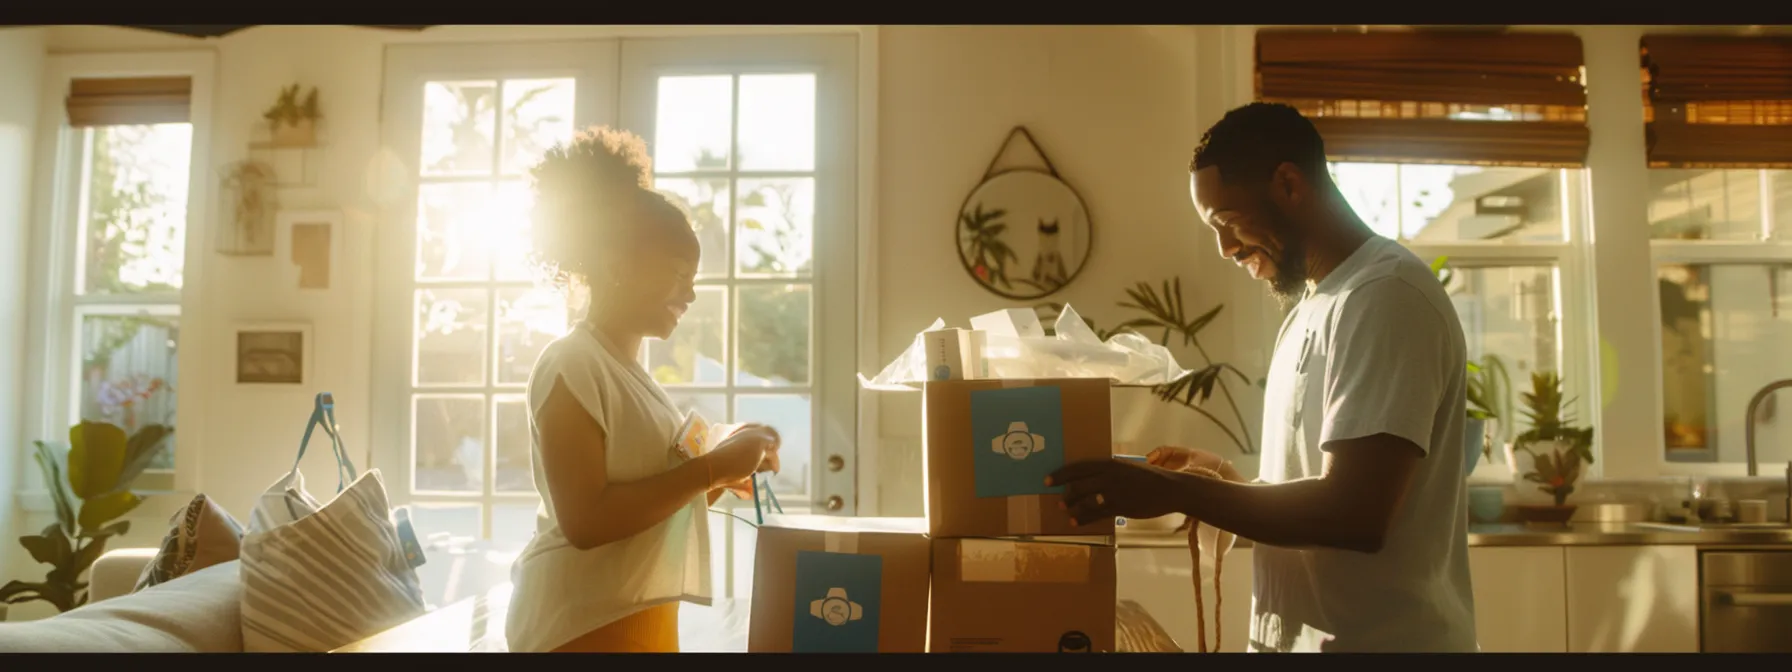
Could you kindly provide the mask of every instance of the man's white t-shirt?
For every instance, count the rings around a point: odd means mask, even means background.
[[[1250,650],[1274,652],[1473,652],[1477,650],[1467,550],[1466,500],[1464,490],[1465,340],[1450,300],[1428,266],[1399,244],[1374,236],[1307,293],[1285,321],[1275,347],[1266,386],[1260,481],[1278,483],[1323,475],[1323,445],[1386,433],[1408,440],[1425,452],[1380,552],[1372,554],[1340,550],[1294,550],[1260,545],[1254,551],[1254,600]]]
[[[534,367],[528,385],[528,415],[531,426],[533,479],[541,498],[535,535],[512,567],[513,591],[505,629],[510,652],[547,652],[595,629],[652,606],[680,600],[709,605],[712,595],[708,522],[705,496],[701,494],[669,518],[633,536],[584,551],[573,547],[561,531],[543,469],[536,416],[558,379],[606,433],[606,475],[613,482],[636,481],[667,471],[681,462],[673,449],[683,418],[674,403],[633,357],[621,352],[589,329],[581,328],[547,346]]]

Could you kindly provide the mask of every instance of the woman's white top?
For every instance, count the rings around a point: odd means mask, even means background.
[[[709,605],[712,595],[706,495],[699,495],[671,517],[631,537],[583,551],[572,546],[562,532],[543,470],[539,429],[535,419],[558,379],[605,432],[607,478],[612,482],[636,481],[667,471],[681,462],[673,448],[683,417],[669,397],[635,359],[589,329],[581,328],[547,346],[535,365],[527,387],[534,484],[541,497],[536,533],[512,567],[513,592],[505,628],[509,651],[545,653],[584,634],[652,606],[680,600]]]

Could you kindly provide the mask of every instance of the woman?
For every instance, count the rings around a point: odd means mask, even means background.
[[[683,210],[649,187],[649,161],[641,139],[625,132],[597,127],[554,149],[533,169],[537,203],[533,222],[536,254],[567,286],[588,293],[588,313],[571,333],[547,346],[535,365],[528,386],[535,485],[543,501],[536,534],[513,567],[514,590],[506,626],[511,651],[677,652],[678,601],[709,601],[710,565],[706,508],[726,489],[740,489],[758,471],[777,471],[779,438],[769,427],[749,425],[704,454],[686,458],[673,449],[684,416],[637,360],[645,337],[668,338],[694,297],[693,281],[699,260],[699,243]]]

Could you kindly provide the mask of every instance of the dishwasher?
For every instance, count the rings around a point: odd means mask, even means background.
[[[1792,653],[1792,550],[1743,550],[1705,551],[1701,555],[1700,627],[1701,651],[1709,653]]]

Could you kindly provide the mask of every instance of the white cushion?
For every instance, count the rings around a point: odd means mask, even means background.
[[[406,559],[390,511],[384,488],[377,469],[364,473],[331,501],[321,506],[304,491],[302,476],[296,469],[267,490],[251,515],[250,532],[243,540],[241,556],[243,580],[241,629],[246,652],[326,652],[361,640],[422,615],[426,611],[417,574]]]
[[[135,593],[97,602],[44,620],[0,624],[0,654],[36,652],[65,653],[190,653],[239,652],[244,649],[239,614],[241,587],[239,563],[229,561]]]

